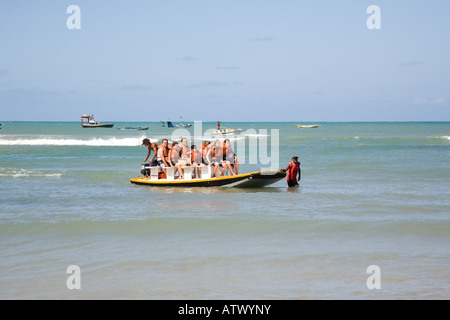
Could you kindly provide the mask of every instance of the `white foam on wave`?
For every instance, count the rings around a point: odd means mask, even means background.
[[[444,139],[450,140],[450,136],[439,136],[439,138]]]
[[[62,173],[46,173],[44,172],[25,169],[11,168],[0,168],[0,177],[11,177],[15,178],[28,177],[39,177],[56,178],[60,178],[62,175]]]
[[[104,146],[111,147],[128,147],[141,146],[142,144],[142,140],[147,136],[135,137],[119,138],[115,137],[83,139],[68,137],[56,137],[52,136],[32,138],[20,136],[9,136],[0,139],[0,146],[87,146],[100,147]],[[269,134],[253,133],[244,133],[240,135],[224,135],[220,136],[212,135],[204,135],[200,137],[190,137],[192,141],[203,141],[207,140],[212,141],[217,139],[221,140],[228,139],[231,141],[240,141],[249,138],[269,137]],[[182,140],[181,137],[176,136],[156,136],[149,138],[151,142],[155,142],[160,143],[163,138],[168,138],[169,142]]]
[[[245,136],[250,137],[267,137],[270,135],[268,134],[249,133],[244,133]]]
[[[28,139],[24,138],[14,139],[0,139],[0,145],[9,146],[75,146],[141,146],[143,138],[117,138],[113,137],[111,138],[93,138],[88,140],[68,138],[44,138]]]

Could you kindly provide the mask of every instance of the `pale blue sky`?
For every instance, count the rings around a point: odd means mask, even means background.
[[[450,121],[450,0],[422,1],[364,1],[358,0],[330,1],[261,1],[252,0],[116,1],[36,1],[0,1],[0,120],[78,121],[82,113],[93,113],[99,121],[143,121],[178,120],[181,114],[185,120],[224,121]],[[67,8],[72,3],[81,8],[81,30],[68,30],[66,26]],[[381,8],[381,30],[368,30],[366,8],[373,3]]]

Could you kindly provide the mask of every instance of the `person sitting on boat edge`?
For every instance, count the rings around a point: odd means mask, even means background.
[[[180,161],[181,166],[190,166],[191,164],[191,156],[190,147],[189,149],[187,138],[182,138],[180,143],[178,146],[180,149],[180,158],[179,163]]]
[[[298,186],[298,181],[302,180],[301,179],[301,173],[300,164],[301,164],[298,160],[298,156],[293,156],[292,158],[292,162],[290,162],[285,169],[281,171],[287,172],[287,181],[288,187],[293,187]],[[298,174],[298,179],[297,177]]]
[[[231,143],[229,139],[225,139],[223,142],[223,151],[222,168],[223,168],[222,172],[222,176],[226,176],[225,175],[228,169],[232,176],[236,175],[232,166],[234,162],[234,157],[235,155],[232,148]]]
[[[210,160],[210,165],[214,168],[212,177],[216,177],[217,175],[218,172],[219,176],[221,175],[220,168],[221,166],[222,168],[223,154],[223,147],[218,139],[213,142],[212,146],[209,151],[208,156],[208,160]]]
[[[196,145],[192,145],[191,148],[191,153],[190,157],[191,161],[191,164],[194,168],[195,178],[198,179],[199,177],[199,171],[198,167],[203,165],[204,167],[204,164],[202,164],[202,157],[201,152],[197,149]]]
[[[144,138],[141,144],[148,147],[148,152],[146,157],[144,161],[144,163],[148,160],[152,151],[153,151],[153,155],[151,159],[149,160],[150,166],[157,166],[157,157],[156,157],[158,150],[158,146],[157,144],[152,142],[147,138]]]
[[[211,147],[210,141],[206,140],[206,142],[205,140],[201,146],[202,164],[206,165],[210,165],[210,161],[208,158],[209,151]]]
[[[181,149],[180,156],[183,158],[185,158],[189,156],[189,150],[190,152],[187,142],[187,138],[183,137],[180,142],[179,146]]]
[[[163,168],[166,167],[170,167],[169,160],[169,152],[168,141],[167,139],[163,139],[161,145],[159,145],[157,156],[157,165]]]
[[[184,170],[182,169],[182,165],[180,161],[181,157],[181,149],[178,145],[178,142],[174,141],[172,144],[172,148],[169,152],[169,163],[171,166],[176,168],[176,171],[173,173],[175,174],[177,170],[179,173],[179,179],[184,179]]]

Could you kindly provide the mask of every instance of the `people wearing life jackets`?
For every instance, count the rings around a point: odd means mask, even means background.
[[[220,167],[222,166],[223,156],[223,147],[219,140],[218,139],[213,142],[213,143],[211,148],[208,154],[208,159],[210,159],[210,164],[214,169],[213,173],[213,177],[216,177],[217,173],[221,174],[220,171]]]
[[[170,167],[169,160],[169,152],[168,141],[167,139],[163,139],[161,144],[158,149],[157,156],[158,166],[165,167]]]
[[[209,161],[208,156],[211,146],[210,141],[206,141],[208,140],[204,141],[202,145],[201,146],[202,164],[206,165],[210,165],[210,159]]]
[[[297,156],[293,156],[292,158],[292,162],[289,163],[284,171],[287,171],[287,176],[286,174],[288,187],[293,187],[298,186],[298,181],[302,180],[301,179],[301,174],[300,163]]]
[[[157,166],[160,166],[163,172],[166,173],[166,168],[171,167],[177,168],[174,174],[178,171],[179,175],[179,179],[184,179],[184,166],[191,166],[195,167],[193,172],[197,180],[200,175],[200,166],[211,166],[213,172],[212,177],[218,177],[228,175],[237,175],[239,171],[239,163],[233,150],[232,145],[229,139],[221,140],[217,139],[212,143],[209,141],[204,141],[198,150],[195,144],[191,146],[186,153],[186,149],[187,139],[183,138],[180,143],[174,141],[170,147],[167,139],[163,139],[159,146],[155,143],[151,143],[149,139],[144,139],[142,144],[148,147],[149,150],[156,151],[156,156]],[[293,175],[295,177],[299,169],[295,169],[295,159],[293,159],[293,168],[287,176]],[[291,162],[288,167],[285,171],[290,170]],[[147,160],[151,154],[150,152],[146,159]],[[289,181],[296,179],[289,179]]]

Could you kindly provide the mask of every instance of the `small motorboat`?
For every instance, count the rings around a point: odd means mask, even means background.
[[[241,129],[229,129],[225,128],[223,129],[217,129],[210,133],[212,135],[217,135],[234,134],[239,134],[243,132],[243,130]]]
[[[182,121],[182,116],[180,116],[180,125],[179,123],[178,127],[188,128],[186,127],[191,127],[192,125],[193,124],[185,123]]]
[[[81,124],[83,128],[112,128],[114,125],[114,123],[100,123],[95,120],[93,115],[82,115],[81,118]]]
[[[298,128],[315,128],[319,127],[319,125],[298,125]]]
[[[169,173],[169,170],[174,168],[165,168],[167,174],[164,178],[160,178],[161,174],[161,167],[148,167],[141,172],[146,176],[130,179],[130,182],[134,184],[159,187],[227,187],[250,188],[255,188],[264,187],[275,183],[285,178],[287,173],[283,171],[259,171],[231,176],[211,177],[211,169],[208,165],[204,167],[199,167],[199,169],[203,168],[210,172],[201,173],[199,179],[193,179],[189,173],[191,173],[194,167],[183,167],[184,171],[185,179],[175,179],[175,177]],[[187,172],[187,168],[192,168],[191,172]],[[149,172],[145,172],[145,170],[149,170]]]
[[[181,122],[178,126],[177,124],[173,124],[171,121],[167,121],[167,127],[172,128],[184,127],[184,128],[188,127],[192,127],[192,124],[188,124]],[[163,122],[163,126],[164,128],[164,124]]]

